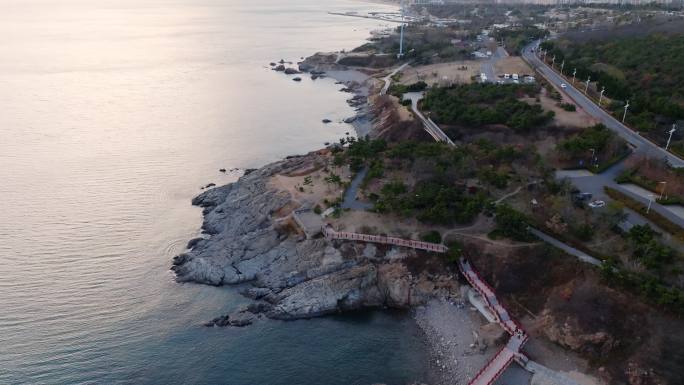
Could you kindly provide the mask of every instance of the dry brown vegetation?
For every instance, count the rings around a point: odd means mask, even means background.
[[[467,252],[475,265],[498,292],[517,318],[521,319],[533,336],[568,349],[585,358],[594,371],[608,383],[638,385],[681,384],[684,379],[684,373],[679,372],[684,354],[684,347],[678,334],[684,324],[681,320],[661,313],[631,296],[607,287],[595,269],[549,247],[535,246],[523,249],[511,249],[497,248],[473,242],[466,245]],[[530,351],[531,358],[544,363],[549,357],[535,355]]]
[[[684,198],[684,176],[681,172],[677,172],[667,165],[664,161],[657,159],[645,157],[634,157],[627,160],[625,164],[626,168],[631,172],[633,177],[641,178],[640,186],[659,193],[662,192],[663,185],[657,183],[662,182],[667,182],[665,190],[665,194],[669,196],[675,196]]]

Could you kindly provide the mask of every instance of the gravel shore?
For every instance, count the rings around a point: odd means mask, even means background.
[[[415,319],[424,332],[431,348],[430,364],[433,369],[433,373],[430,384],[445,385],[466,384],[479,370],[486,363],[494,348],[481,334],[485,320],[466,300],[459,299],[454,301],[440,300],[432,300],[427,305],[416,308],[414,312]],[[488,324],[485,329],[490,328]]]

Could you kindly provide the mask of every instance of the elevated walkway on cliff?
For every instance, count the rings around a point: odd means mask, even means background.
[[[337,232],[330,225],[323,227],[323,233],[327,239],[334,239],[356,241],[391,245],[416,249],[440,253],[445,253],[449,250],[445,245],[427,242],[410,240],[380,235],[374,235],[346,232]]]
[[[524,365],[529,361],[525,355],[521,352],[522,348],[529,338],[521,326],[511,317],[509,313],[497,298],[494,291],[486,282],[466,259],[462,258],[459,262],[459,266],[463,275],[472,286],[476,290],[480,293],[490,311],[495,315],[497,322],[512,336],[507,344],[499,350],[481,370],[476,375],[469,383],[469,385],[488,385],[493,384],[510,365],[515,359]]]

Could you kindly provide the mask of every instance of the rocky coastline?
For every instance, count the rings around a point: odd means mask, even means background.
[[[289,219],[296,206],[287,192],[280,191],[269,185],[269,179],[276,174],[285,174],[307,168],[321,157],[316,152],[303,156],[297,156],[267,165],[240,178],[237,182],[205,191],[193,200],[193,204],[203,208],[204,220],[202,228],[205,237],[191,240],[188,245],[188,251],[175,257],[172,268],[179,282],[191,282],[219,286],[226,285],[249,284],[240,292],[255,302],[228,315],[221,315],[206,324],[214,326],[245,326],[262,317],[284,320],[307,318],[357,309],[386,307],[406,309],[412,306],[424,304],[433,297],[449,298],[458,294],[458,284],[452,275],[409,272],[407,261],[419,257],[414,250],[380,247],[375,245],[338,242],[320,238],[308,239],[297,230]]]

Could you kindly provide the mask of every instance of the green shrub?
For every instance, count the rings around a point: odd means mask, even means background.
[[[440,232],[435,230],[431,230],[431,231],[424,233],[420,236],[421,240],[425,242],[436,243],[441,243],[442,239]]]

